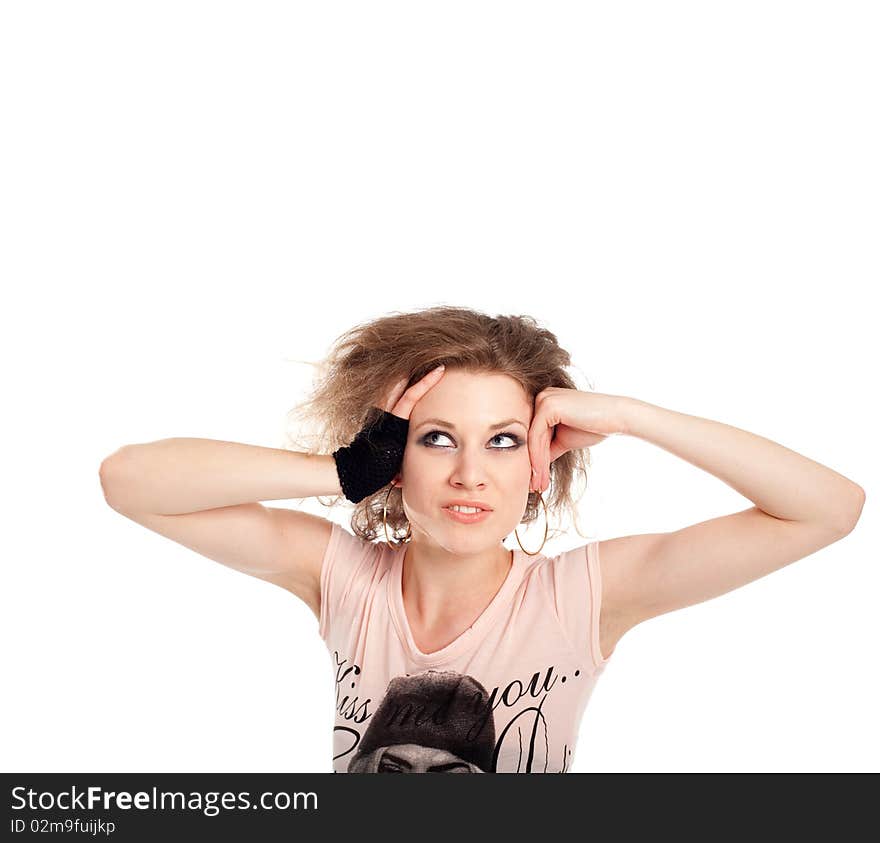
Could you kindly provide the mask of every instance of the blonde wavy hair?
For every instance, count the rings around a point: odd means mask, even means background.
[[[555,335],[528,316],[491,316],[468,308],[442,305],[408,312],[396,312],[355,325],[336,339],[324,360],[315,365],[317,370],[309,396],[286,414],[285,447],[312,454],[328,454],[350,443],[367,422],[376,417],[384,397],[395,382],[407,377],[407,389],[442,362],[448,371],[455,369],[473,373],[502,373],[518,381],[531,401],[546,387],[578,388],[566,369],[572,366],[569,353],[560,346]],[[544,496],[549,519],[566,512],[579,536],[577,505],[588,485],[589,448],[571,450],[555,460],[550,466],[550,485]],[[353,506],[351,530],[364,540],[384,539],[383,508],[388,490],[387,486]],[[395,486],[388,497],[387,516],[388,531],[392,540],[405,535],[408,522],[402,504],[402,490]],[[530,492],[521,524],[528,525],[543,514],[537,492]],[[349,502],[341,494],[321,503],[327,507]],[[562,535],[564,531],[551,527],[547,537]],[[576,474],[584,481],[574,496]]]

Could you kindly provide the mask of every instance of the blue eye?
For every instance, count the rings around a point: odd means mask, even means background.
[[[502,450],[512,450],[518,447],[522,443],[519,437],[513,434],[507,433],[498,433],[493,439],[503,438],[507,438],[513,441],[515,445],[502,448]]]
[[[502,438],[508,438],[515,444],[498,448],[491,448],[494,450],[515,450],[522,444],[522,440],[516,435],[505,431],[494,436],[491,441]],[[448,446],[434,444],[429,440],[434,436],[438,436],[450,438],[448,434],[438,430],[434,430],[426,434],[421,440],[422,444],[428,447],[443,448]]]

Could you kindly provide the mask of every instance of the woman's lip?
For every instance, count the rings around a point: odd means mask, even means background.
[[[455,506],[467,506],[472,509],[478,509],[481,511],[492,511],[491,509],[483,507],[478,507],[474,505],[460,505],[455,504],[442,507],[445,509],[450,509]]]
[[[474,513],[457,512],[447,507],[442,507],[443,511],[447,513],[454,521],[465,524],[478,522],[484,520],[491,514],[492,510],[484,510]]]

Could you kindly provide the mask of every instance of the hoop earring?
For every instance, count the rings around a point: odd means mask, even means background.
[[[394,486],[390,485],[383,504],[383,526],[385,534],[385,541],[387,546],[392,549],[409,542],[412,537],[411,525],[408,521],[408,527],[407,534],[404,538],[393,543],[390,541],[387,526],[387,507],[388,499]]]
[[[532,552],[527,551],[522,545],[518,535],[517,529],[515,527],[515,535],[521,549],[528,555],[538,555],[546,542],[549,529],[549,519],[546,504],[543,499],[541,492],[539,490],[537,493],[544,509],[545,517],[545,528],[544,539],[540,547],[536,551]]]

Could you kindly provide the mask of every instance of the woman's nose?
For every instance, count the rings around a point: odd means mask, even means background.
[[[453,476],[457,481],[469,486],[478,485],[485,483],[488,476],[488,471],[483,460],[480,456],[468,453],[464,453],[459,456],[454,469]]]

